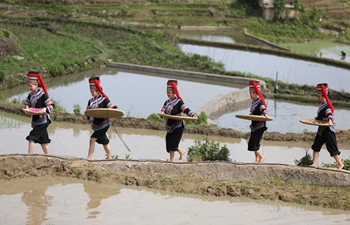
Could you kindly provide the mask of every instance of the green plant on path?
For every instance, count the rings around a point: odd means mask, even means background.
[[[338,166],[339,165],[335,162],[333,163],[322,163],[323,167],[330,168],[337,168]],[[346,160],[342,160],[342,161],[344,165],[343,169],[346,170],[350,170],[350,159],[344,159]]]
[[[198,161],[214,161],[218,160],[223,161],[230,161],[232,160],[228,157],[230,156],[230,152],[226,145],[225,145],[221,147],[219,142],[211,141],[206,136],[202,141],[196,140],[194,146],[190,146],[188,150],[187,160],[191,162]]]
[[[307,149],[305,152],[305,156],[304,156],[299,160],[295,159],[295,161],[294,161],[297,166],[308,166],[312,165],[313,161],[311,156],[308,151]]]

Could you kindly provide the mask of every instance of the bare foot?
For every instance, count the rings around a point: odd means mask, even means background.
[[[261,156],[258,162],[259,163],[263,163],[265,159],[264,155],[262,158]]]
[[[342,164],[337,167],[338,170],[342,170],[344,166],[344,164]]]
[[[252,163],[260,163],[258,162],[260,161],[256,160]]]
[[[311,167],[316,168],[318,166],[314,164],[313,164],[308,167]]]
[[[180,152],[179,150],[180,158],[179,156],[179,161],[182,161],[183,159],[183,157],[186,152],[187,151],[182,151]]]

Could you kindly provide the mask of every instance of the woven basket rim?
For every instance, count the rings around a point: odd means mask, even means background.
[[[196,118],[188,116],[180,116],[165,114],[158,113],[159,116],[162,117],[170,119],[179,120],[196,120],[199,118]]]
[[[87,116],[95,118],[119,118],[123,116],[124,114],[124,112],[118,109],[100,108],[96,109],[90,109],[86,110],[84,114]]]
[[[236,115],[235,117],[242,119],[257,121],[272,121],[273,119],[272,117],[268,118],[264,117],[266,116],[256,115]]]
[[[300,119],[299,121],[304,124],[318,126],[336,126],[336,124],[330,125],[327,123],[329,122],[317,120],[313,118],[310,119]]]

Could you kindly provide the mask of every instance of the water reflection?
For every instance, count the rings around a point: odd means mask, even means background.
[[[168,154],[165,149],[165,131],[157,131],[142,129],[133,129],[118,127],[118,132],[132,152],[129,152],[112,127],[107,133],[112,151],[112,155],[117,155],[119,159],[125,159],[129,153],[132,159],[139,160],[145,160],[149,159],[156,160],[164,160],[168,158]],[[53,122],[49,127],[50,137],[52,141],[50,145],[51,154],[61,156],[71,156],[79,158],[86,158],[88,153],[89,139],[92,133],[90,125],[74,124],[73,123]],[[305,155],[305,149],[309,149],[312,143],[304,142],[271,142],[263,140],[261,149],[266,158],[265,163],[277,163],[295,165],[295,159],[299,159]],[[2,148],[0,148],[0,154],[26,154],[28,142],[25,138],[30,130],[30,121],[29,123],[17,128],[0,129],[0,135],[2,142]],[[221,137],[209,137],[210,140],[218,141],[222,145],[226,144],[230,151],[230,157],[232,161],[247,163],[253,162],[251,152],[247,151],[247,140]],[[180,143],[181,148],[188,150],[189,146],[194,146],[194,140],[202,140],[205,136],[185,133]],[[334,163],[333,159],[325,149],[320,152],[319,163]],[[349,159],[350,155],[349,146],[343,145],[339,145],[342,159]],[[96,146],[96,150],[93,159],[105,159],[105,153],[102,146]],[[11,120],[17,120],[11,118],[12,114],[0,113],[0,120],[7,116]],[[249,121],[241,120],[245,122],[243,128],[248,129]],[[42,153],[40,149],[36,148],[35,153]],[[238,121],[240,119],[233,118]],[[77,130],[80,131],[78,135]]]
[[[333,66],[329,66],[321,64],[277,56],[265,54],[243,51],[219,48],[214,47],[200,46],[185,44],[179,44],[179,46],[183,52],[190,54],[196,54],[208,56],[217,62],[223,62],[226,71],[237,71],[255,74],[259,76],[275,79],[277,71],[278,73],[279,80],[288,83],[315,85],[318,83],[328,83],[331,89],[338,90],[338,91],[343,90],[350,93],[350,79],[348,79],[349,70],[338,68]]]
[[[253,38],[244,35],[244,33],[240,30],[235,30],[231,29],[231,30],[180,30],[175,30],[169,31],[183,38],[193,39],[200,40],[216,42],[233,43],[251,45],[270,48],[270,46],[265,43]]]
[[[334,223],[341,225],[349,224],[350,215],[348,211],[328,209],[294,204],[288,204],[277,201],[256,201],[244,198],[235,198],[203,197],[188,195],[180,195],[163,191],[155,191],[143,188],[127,187],[115,184],[111,185],[65,178],[44,177],[46,178],[28,178],[9,181],[0,180],[0,199],[3,204],[0,205],[0,224],[7,224],[100,224],[116,224],[116,222],[123,224],[248,224],[259,223],[276,225],[303,224],[314,225],[326,225]],[[24,201],[19,197],[29,190],[31,193],[31,197]],[[41,192],[32,191],[37,189],[42,184]]]

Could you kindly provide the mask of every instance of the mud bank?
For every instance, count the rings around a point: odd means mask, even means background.
[[[227,137],[248,139],[250,137],[250,133],[243,133],[243,132],[227,128],[222,128],[214,126],[205,126],[185,125],[185,133],[193,134],[197,134],[205,136],[212,136]],[[116,119],[112,119],[113,124],[119,127],[133,128],[140,129],[161,130],[165,130],[164,126],[164,122],[160,121],[143,119],[144,118],[139,118],[125,117],[127,118]],[[265,132],[263,136],[264,140],[275,141],[287,141],[308,142],[312,143],[315,136],[315,132],[303,133],[288,133],[284,134],[276,132]],[[67,122],[79,124],[91,124],[91,120],[87,120],[86,116],[82,115],[78,115],[66,113],[55,113],[55,112],[51,114],[51,119],[55,122]],[[8,103],[0,102],[0,110],[20,115],[26,116],[22,110],[21,105],[12,104]],[[348,145],[350,144],[350,132],[343,130],[341,131],[337,130],[337,141],[339,144]]]
[[[288,202],[349,210],[350,208],[350,200],[348,194],[350,190],[350,173],[346,171],[339,171],[328,169],[319,169],[273,164],[239,164],[228,162],[173,163],[161,161],[130,161],[116,160],[88,161],[83,159],[36,155],[1,155],[0,160],[0,179],[18,179],[26,177],[44,177],[49,176],[68,177],[94,181],[101,183],[110,184],[116,183],[134,186],[141,186],[175,192],[214,196],[226,196],[237,197],[244,196],[256,199],[280,200]]]

